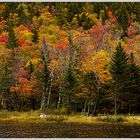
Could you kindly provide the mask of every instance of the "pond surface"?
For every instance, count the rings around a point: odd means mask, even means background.
[[[0,123],[0,138],[6,137],[7,138],[52,138],[140,138],[140,125],[134,125],[128,126],[130,125],[111,124],[86,124],[66,123],[31,123],[11,122],[5,122],[7,121]]]

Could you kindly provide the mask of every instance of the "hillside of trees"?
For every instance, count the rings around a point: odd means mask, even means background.
[[[121,2],[116,3],[94,2],[90,3],[82,2],[65,3],[59,2],[52,2],[34,3],[28,2],[24,3],[20,2],[14,3],[1,3],[0,4],[0,109],[12,111],[21,111],[40,110],[43,112],[46,110],[58,110],[63,112],[65,110],[68,115],[75,113],[82,112],[88,115],[109,114],[136,114],[140,113],[140,30],[140,3],[128,2],[127,3]]]

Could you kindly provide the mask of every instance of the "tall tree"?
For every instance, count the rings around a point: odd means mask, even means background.
[[[129,104],[129,113],[132,113],[134,111],[136,112],[138,108],[139,104],[140,105],[139,103],[140,95],[139,96],[140,90],[140,67],[136,65],[135,60],[134,62],[134,57],[133,53],[131,53],[130,58],[129,67],[129,71],[128,80],[126,84],[125,89],[128,94],[126,95],[128,95],[128,99],[127,100]]]
[[[69,54],[68,67],[66,71],[65,77],[64,80],[64,87],[66,91],[67,103],[68,115],[69,115],[71,111],[70,112],[71,106],[71,95],[75,92],[76,88],[75,89],[76,85],[76,81],[77,83],[76,78],[74,63],[74,57],[75,47],[72,40],[72,36],[70,33],[68,37],[69,45]]]
[[[88,105],[88,116],[90,113],[91,108],[90,110],[90,108],[93,101],[93,100],[95,101],[94,104],[94,108],[92,113],[94,114],[92,115],[96,115],[96,110],[99,99],[99,95],[100,85],[99,79],[96,73],[91,71],[89,73],[88,71],[85,75],[84,73],[83,79],[83,83],[85,86],[87,90],[86,97],[87,95]]]
[[[42,94],[41,105],[40,110],[43,111],[44,111],[45,107],[45,103],[46,97],[48,93],[49,87],[49,71],[48,67],[49,63],[49,55],[48,46],[47,46],[45,38],[43,38],[42,49],[42,56],[43,70],[41,76],[41,82],[43,86],[42,88],[43,88]]]
[[[115,111],[115,115],[117,115],[118,106],[118,102],[119,103],[121,99],[120,100],[120,96],[122,96],[122,91],[124,90],[126,81],[128,80],[128,60],[127,56],[125,52],[121,46],[121,44],[119,44],[116,48],[116,50],[113,55],[111,61],[110,72],[111,72],[114,88],[113,86],[114,90],[114,97]]]
[[[8,37],[7,48],[9,49],[13,49],[17,47],[18,47],[19,43],[18,45],[18,41],[14,32],[13,28],[13,24],[10,20],[8,23]]]
[[[25,26],[27,19],[27,18],[25,14],[23,5],[21,4],[19,7],[18,11],[19,21],[18,21],[20,26],[20,24],[24,24]]]

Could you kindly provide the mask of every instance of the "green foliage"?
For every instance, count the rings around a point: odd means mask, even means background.
[[[110,116],[102,117],[98,117],[97,120],[100,121],[111,123],[120,123],[124,122],[125,119],[124,116],[118,115],[116,116]]]
[[[13,49],[19,46],[16,36],[13,29],[13,25],[11,21],[9,21],[8,26],[8,39],[7,48],[9,49]]]
[[[23,5],[20,5],[18,11],[18,15],[19,19],[18,23],[19,25],[22,24],[26,24],[27,20],[27,18],[25,14]]]
[[[11,2],[7,2],[4,10],[2,14],[4,20],[7,20],[9,18],[10,14],[11,13],[15,13],[16,8],[18,7],[19,3],[15,2],[13,3]]]
[[[84,30],[88,30],[89,29],[95,24],[90,18],[85,15],[87,14],[82,14],[82,16],[77,18],[79,26],[82,27],[83,27]]]
[[[137,65],[136,64],[134,61],[134,58],[133,53],[131,53],[129,67],[129,76],[128,74],[129,78],[126,85],[126,90],[132,94],[136,94],[140,92],[140,67]]]
[[[125,87],[126,97],[124,97],[128,100],[127,101],[131,107],[129,110],[130,114],[132,111],[136,111],[138,109],[136,108],[140,106],[140,105],[138,101],[140,98],[140,94],[139,96],[140,90],[140,67],[136,65],[134,61],[134,57],[132,53],[131,53],[129,65],[129,72],[128,79],[125,85]]]
[[[113,82],[116,90],[120,92],[122,91],[125,86],[125,84],[128,79],[127,80],[128,76],[128,60],[127,56],[125,52],[121,46],[120,43],[116,48],[116,50],[113,55],[111,61],[110,71],[111,73]]]
[[[29,74],[32,74],[34,71],[34,66],[30,60],[29,66],[26,68],[28,70]]]
[[[35,28],[33,32],[33,35],[32,40],[34,43],[38,43],[39,39],[38,32],[39,31]]]

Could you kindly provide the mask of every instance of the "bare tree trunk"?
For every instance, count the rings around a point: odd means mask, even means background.
[[[43,111],[44,111],[45,99],[45,92],[43,90],[42,97],[40,110]]]
[[[49,88],[48,97],[47,104],[47,108],[48,108],[50,104],[50,99],[51,95],[52,83]]]
[[[89,100],[88,105],[88,112],[87,114],[89,117],[90,113],[90,106],[91,102]]]
[[[114,104],[114,114],[117,115],[117,101],[116,94],[115,92]]]
[[[47,109],[48,108],[50,104],[50,100],[52,87],[52,83],[54,75],[53,72],[53,68],[50,74],[50,83],[48,95],[47,105]]]
[[[6,102],[4,98],[2,98],[2,107],[5,111],[6,109]]]
[[[70,114],[70,92],[68,95],[68,117]]]
[[[84,106],[83,112],[86,113],[87,101],[86,99]]]
[[[45,107],[46,94],[48,90],[48,88],[45,89],[47,90],[43,91],[42,96],[41,105],[40,110],[43,111],[44,111]]]
[[[93,115],[96,116],[97,114],[96,109],[97,111],[97,106],[99,98],[99,91],[100,93],[99,87],[97,93],[98,91],[97,96],[97,97],[95,101],[94,110],[93,111]]]
[[[60,83],[59,95],[59,97],[57,105],[57,109],[60,108],[61,98],[62,85]]]
[[[95,73],[96,82],[97,92],[97,97],[95,101],[94,109],[92,114],[95,116],[97,115],[96,111],[97,109],[97,105],[99,100],[100,88],[100,83],[98,75]]]

